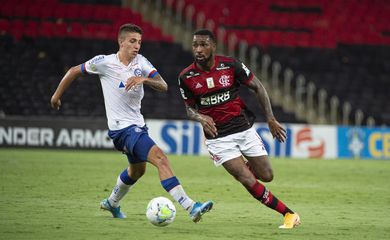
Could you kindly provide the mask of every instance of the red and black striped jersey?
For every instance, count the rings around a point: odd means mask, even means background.
[[[218,132],[218,137],[221,137],[249,129],[253,124],[255,117],[253,113],[247,108],[241,99],[238,94],[239,88],[241,84],[248,84],[253,78],[253,74],[244,64],[233,58],[222,56],[215,56],[215,65],[208,71],[203,71],[197,67],[195,62],[183,70],[179,76],[179,84],[182,97],[186,104],[198,110],[199,113],[212,117],[216,125]],[[209,140],[211,137],[206,135]]]

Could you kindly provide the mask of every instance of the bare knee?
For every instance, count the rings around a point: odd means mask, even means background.
[[[261,173],[259,177],[259,179],[263,182],[270,182],[272,181],[274,176],[273,173],[272,169],[268,169],[268,170]]]
[[[256,177],[263,182],[270,182],[272,181],[274,176],[273,174],[273,170],[269,160],[267,156],[262,156],[258,158],[252,158],[248,157],[250,161],[250,166]]]
[[[138,166],[134,167],[134,166],[128,168],[128,173],[130,177],[134,180],[138,180],[140,178],[144,175],[146,171],[146,167],[144,163],[144,166]]]

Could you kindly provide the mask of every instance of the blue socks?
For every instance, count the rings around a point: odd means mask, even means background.
[[[172,177],[161,181],[161,184],[166,191],[171,195],[174,200],[180,204],[183,208],[189,212],[190,212],[195,202],[186,194],[183,188],[180,184],[178,180],[175,176]]]
[[[121,181],[127,185],[132,185],[136,183],[136,180],[131,179],[128,174],[127,169],[127,167],[120,175],[120,177]]]
[[[161,181],[161,184],[166,191],[168,192],[175,187],[179,185],[180,185],[180,184],[178,180],[175,176],[172,177]]]

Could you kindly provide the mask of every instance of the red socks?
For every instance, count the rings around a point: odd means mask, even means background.
[[[283,215],[284,215],[289,212],[289,213],[293,213],[284,203],[276,198],[265,186],[260,183],[256,181],[256,183],[249,189],[248,190],[252,195],[255,198],[260,201],[265,205],[270,208],[275,210]]]

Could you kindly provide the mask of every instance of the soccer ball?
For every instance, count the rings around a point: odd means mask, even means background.
[[[170,224],[174,221],[176,214],[176,209],[172,202],[168,199],[164,197],[158,197],[154,198],[148,203],[146,211],[146,216],[150,223],[151,223],[156,226],[163,227],[161,226],[166,226]]]

